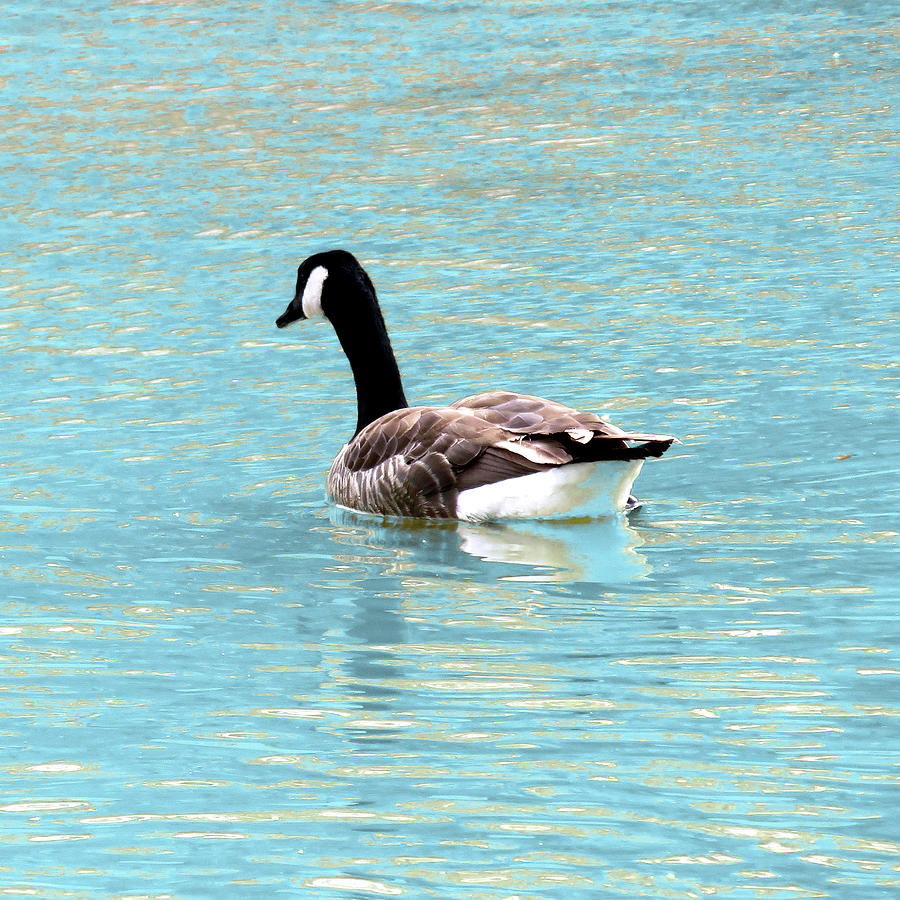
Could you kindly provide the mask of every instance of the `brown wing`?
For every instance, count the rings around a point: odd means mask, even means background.
[[[391,412],[365,427],[337,456],[329,474],[328,491],[337,502],[352,508],[393,515],[454,517],[459,491],[579,461],[594,461],[604,459],[634,459],[661,454],[675,439],[668,436],[631,434],[602,421],[598,416],[535,397],[504,392],[489,392],[460,400],[448,407],[410,407]],[[629,447],[629,441],[645,441],[641,447]]]
[[[457,493],[468,488],[557,466],[572,461],[572,457],[554,440],[534,439],[498,426],[468,409],[413,407],[388,413],[361,431],[341,452],[333,463],[328,481],[329,494],[338,502],[352,508],[397,515],[454,517]]]
[[[487,447],[508,437],[503,430],[468,412],[446,407],[409,407],[386,414],[361,431],[348,446],[344,463],[352,471],[369,469],[394,456],[401,456],[409,462],[414,462],[434,453],[446,456],[451,465],[458,467],[464,466]]]
[[[634,459],[662,455],[677,439],[668,435],[629,432],[603,420],[594,413],[576,410],[559,403],[534,396],[502,391],[491,391],[461,399],[452,404],[453,408],[467,409],[505,430],[525,435],[548,435],[558,442],[577,461],[598,461],[602,459]],[[631,447],[628,442],[639,442],[641,446]]]
[[[461,399],[452,404],[450,408],[467,409],[484,419],[509,431],[532,434],[555,434],[570,430],[585,429],[600,432],[606,429],[621,431],[606,423],[593,413],[579,411],[559,403],[534,396],[504,391],[490,391]]]

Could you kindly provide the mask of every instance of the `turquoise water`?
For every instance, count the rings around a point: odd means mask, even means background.
[[[237,3],[9,4],[2,40],[0,314],[3,386],[0,894],[52,897],[582,897],[895,898],[900,890],[900,628],[897,623],[898,451],[898,27],[882,3],[508,3]],[[496,385],[601,411],[622,426],[679,434],[684,445],[646,466],[636,485],[647,505],[628,520],[484,527],[385,522],[332,509],[323,495],[328,462],[354,426],[353,384],[332,332],[322,325],[275,332],[302,256],[335,245],[355,251],[378,287],[411,399],[435,404]]]

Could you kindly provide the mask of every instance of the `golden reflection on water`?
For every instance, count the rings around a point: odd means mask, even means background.
[[[859,14],[801,11],[773,19],[723,8],[716,24],[687,9],[642,7],[592,43],[601,15],[547,4],[466,11],[387,4],[232,10],[128,3],[106,19],[88,10],[63,27],[49,9],[41,40],[9,42],[3,171],[10,238],[1,249],[2,346],[10,362],[3,521],[5,742],[16,761],[3,769],[9,891],[104,891],[135,873],[89,859],[139,856],[148,891],[194,894],[227,866],[203,849],[223,840],[238,872],[223,892],[268,888],[387,897],[425,891],[486,898],[528,892],[680,897],[704,893],[824,897],[897,890],[897,842],[873,837],[891,826],[894,645],[883,587],[874,587],[860,551],[891,547],[898,532],[866,511],[813,502],[855,488],[876,503],[894,468],[875,474],[856,437],[891,439],[880,412],[892,407],[891,222],[870,215],[884,195],[878,161],[894,147],[891,28]],[[652,504],[629,524],[425,528],[333,517],[321,498],[326,464],[352,422],[351,384],[333,341],[310,331],[286,341],[272,335],[272,309],[288,297],[295,256],[348,240],[373,269],[415,397],[439,403],[497,383],[556,396],[630,426],[672,430],[687,444],[647,475]],[[57,849],[51,861],[21,863],[42,842]],[[278,42],[302,33],[302,52]]]

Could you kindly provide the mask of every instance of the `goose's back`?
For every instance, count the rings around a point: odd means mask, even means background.
[[[548,435],[586,431],[595,435],[606,434],[618,436],[625,434],[622,430],[605,422],[595,414],[577,410],[557,402],[535,396],[505,391],[488,391],[461,399],[451,404],[451,408],[468,410],[477,416],[505,430],[519,434],[533,434]]]
[[[328,492],[336,502],[349,508],[390,515],[445,518],[457,516],[457,500],[460,492],[516,477],[541,472],[574,462],[637,459],[661,454],[674,439],[659,435],[636,435],[603,421],[598,416],[538,397],[493,390],[462,399],[447,407],[412,407],[395,410],[376,420],[356,435],[335,458],[328,477]],[[630,448],[625,440],[646,440],[644,447]]]

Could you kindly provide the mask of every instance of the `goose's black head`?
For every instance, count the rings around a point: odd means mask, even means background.
[[[352,254],[343,250],[331,250],[312,255],[299,266],[294,297],[283,314],[276,321],[277,328],[283,328],[299,320],[308,319],[327,318],[334,322],[334,316],[345,307],[350,308],[359,301],[370,303],[374,300],[375,294],[371,280]]]

